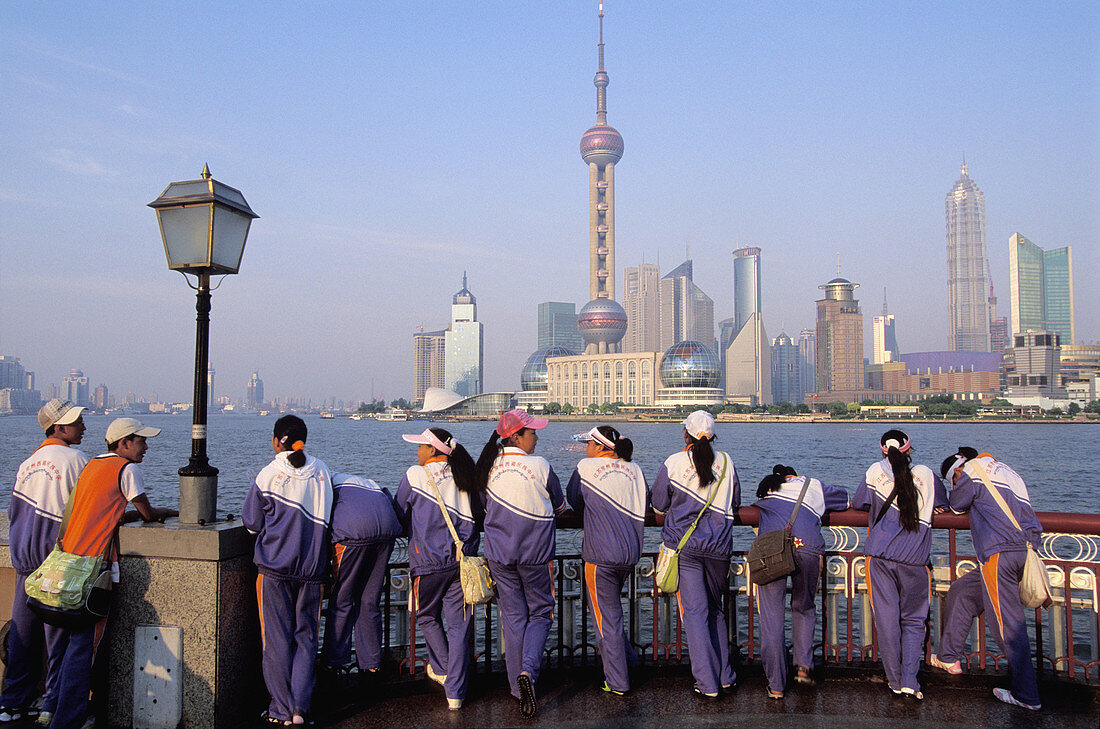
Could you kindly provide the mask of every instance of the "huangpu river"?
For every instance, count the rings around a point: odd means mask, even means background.
[[[918,422],[903,424],[849,423],[718,423],[716,448],[729,453],[740,477],[743,506],[754,502],[757,482],[777,463],[788,464],[801,473],[854,492],[867,466],[879,458],[878,441],[884,430],[897,426],[909,434],[914,444],[914,461],[938,470],[940,462],[960,445],[970,445],[1011,465],[1025,480],[1036,511],[1093,512],[1100,510],[1100,484],[1092,464],[1100,438],[1100,426],[1065,424],[966,424]],[[324,461],[332,471],[366,476],[395,492],[405,470],[415,463],[415,446],[402,441],[401,433],[418,433],[430,425],[451,431],[476,460],[494,425],[487,422],[432,423],[422,420],[403,422],[354,421],[345,418],[325,419],[315,415],[304,418],[310,431],[306,451]],[[209,462],[219,469],[218,515],[238,514],[253,475],[272,459],[271,438],[275,416],[210,414],[209,419]],[[190,453],[191,417],[186,415],[144,415],[139,420],[164,431],[152,440],[142,466],[147,492],[154,505],[176,507],[178,500],[178,468],[187,464]],[[44,438],[33,416],[0,417],[0,506],[6,509],[18,466]],[[683,447],[681,424],[676,423],[617,422],[612,424],[635,442],[635,459],[651,483],[665,458]],[[541,432],[535,453],[548,459],[564,486],[584,449],[570,437],[600,422],[553,422]],[[104,435],[111,416],[85,416],[87,430],[79,449],[91,457],[105,451]]]

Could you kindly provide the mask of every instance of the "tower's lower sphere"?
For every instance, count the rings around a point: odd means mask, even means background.
[[[597,124],[587,130],[582,136],[580,144],[580,152],[585,162],[599,165],[616,164],[623,157],[624,145],[622,137],[616,129],[606,124]]]
[[[627,326],[627,314],[620,304],[611,299],[596,299],[587,303],[581,310],[577,318],[578,329],[586,344],[597,344],[604,343],[611,345],[619,343],[624,337]]]

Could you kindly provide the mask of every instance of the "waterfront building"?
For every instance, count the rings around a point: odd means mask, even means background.
[[[947,235],[949,320],[948,350],[990,352],[990,314],[987,293],[989,289],[988,263],[986,247],[985,196],[969,176],[965,161],[961,169],[961,175],[945,198]]]
[[[264,391],[264,384],[257,371],[253,370],[246,386],[245,404],[248,408],[257,409],[261,409],[265,402]]]
[[[26,370],[17,356],[0,355],[0,413],[27,414],[32,414],[41,406],[42,396],[35,388],[35,373]]]
[[[711,347],[701,342],[688,340],[676,343],[665,352],[658,367],[660,386],[656,393],[655,406],[661,408],[685,407],[698,408],[722,404],[724,400],[723,390],[719,387],[720,373],[719,359]]]
[[[428,388],[425,393],[423,405],[419,412],[439,416],[471,417],[496,419],[502,413],[513,408],[514,392],[497,392],[481,393],[465,397],[453,391],[439,388]]]
[[[803,393],[816,391],[816,330],[807,328],[800,331],[798,344],[800,363],[800,384]]]
[[[563,346],[578,352],[582,346],[582,342],[577,326],[577,315],[575,303],[559,302],[543,302],[538,305],[538,348],[557,346]]]
[[[623,306],[627,314],[627,327],[622,348],[624,352],[642,352],[655,351],[659,348],[660,338],[660,297],[659,293],[660,269],[658,265],[642,263],[635,267],[624,268],[623,291]]]
[[[589,302],[582,308],[578,318],[578,328],[585,342],[586,354],[618,353],[627,324],[627,313],[615,300],[615,169],[624,152],[623,138],[615,128],[607,124],[606,91],[609,81],[604,62],[603,23],[602,2],[599,7],[598,68],[593,82],[596,88],[596,124],[585,131],[580,142],[580,153],[589,170]]]
[[[616,353],[554,357],[547,357],[547,401],[571,405],[575,408],[587,409],[589,405],[601,405],[607,403],[619,403],[644,406],[653,405],[657,389],[657,370],[661,355],[656,352]]]
[[[451,323],[444,336],[444,383],[446,388],[455,392],[464,397],[480,394],[483,390],[483,324],[477,320],[476,297],[467,289],[467,277],[464,271],[461,290],[452,296]]]
[[[1063,345],[1060,348],[1059,358],[1061,375],[1063,384],[1068,387],[1070,383],[1079,382],[1087,382],[1100,376],[1100,344]]]
[[[924,399],[936,395],[951,395],[955,400],[987,402],[1000,395],[1000,373],[995,371],[959,367],[937,368],[926,367],[922,369],[910,366],[907,361],[867,365],[865,374],[866,396],[858,399],[887,400],[893,402]]]
[[[666,350],[677,342],[688,340],[714,342],[714,301],[693,282],[693,261],[688,259],[659,280],[659,312],[660,320],[659,349]]]
[[[73,368],[69,373],[62,381],[61,387],[62,395],[62,399],[68,400],[79,406],[88,407],[90,404],[90,397],[88,377],[81,370]]]
[[[753,314],[762,312],[760,259],[761,249],[757,247],[743,247],[733,251],[734,265],[733,275],[734,325],[735,332],[739,332]]]
[[[854,289],[860,285],[838,277],[818,287],[825,291],[824,298],[817,301],[816,356],[816,387],[819,402],[836,400],[853,401],[851,393],[864,389],[863,317],[858,300],[854,299]]]
[[[733,251],[734,313],[732,327],[727,327],[720,338],[723,344],[720,356],[724,391],[728,400],[754,405],[768,404],[773,402],[771,356],[771,344],[763,325],[761,304],[760,257],[761,249],[757,247],[743,247]]]
[[[884,289],[882,314],[873,318],[873,356],[872,360],[874,364],[881,364],[887,362],[895,362],[899,360],[899,349],[896,338],[895,317],[888,312],[885,286]]]
[[[212,365],[208,364],[207,377],[207,409],[218,409],[214,407],[216,401],[214,386],[215,382],[215,371]],[[97,408],[101,409],[106,406],[102,406],[97,405]],[[101,386],[106,390],[105,386]]]
[[[539,348],[526,361],[521,372],[521,390],[517,394],[517,407],[529,411],[541,411],[547,403],[547,359],[553,357],[577,356],[577,351],[561,345],[554,345]]]
[[[446,329],[435,331],[414,333],[414,403],[423,403],[425,391],[429,388],[443,388],[445,384],[445,341]]]
[[[1027,330],[1013,335],[1013,346],[1006,356],[1007,398],[1034,398],[1065,399],[1067,394],[1061,380],[1060,349],[1059,333],[1048,330]]]
[[[95,388],[92,400],[92,404],[94,409],[102,411],[110,407],[110,403],[109,390],[105,384],[100,384]]]
[[[1011,325],[1013,335],[1030,330],[1048,330],[1057,332],[1063,345],[1073,344],[1075,333],[1073,290],[1072,246],[1051,250],[1044,250],[1017,232],[1009,240],[1011,303]]]
[[[771,370],[772,402],[788,402],[794,404],[802,404],[804,393],[801,384],[800,376],[802,368],[799,353],[799,346],[785,332],[781,332],[772,342],[771,351]]]

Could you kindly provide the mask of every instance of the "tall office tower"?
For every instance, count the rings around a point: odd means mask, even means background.
[[[803,402],[804,395],[800,380],[801,364],[799,353],[799,346],[784,332],[774,338],[771,349],[771,372],[772,396],[773,402],[788,402],[796,405]]]
[[[985,236],[985,196],[969,176],[965,161],[961,169],[961,176],[946,197],[946,229],[948,264],[949,328],[948,350],[990,352],[988,290],[989,286]]]
[[[246,386],[245,405],[250,408],[256,409],[260,409],[265,402],[264,389],[264,384],[257,371],[253,370],[251,374],[250,378]]]
[[[599,7],[598,69],[594,79],[597,92],[596,124],[583,133],[580,143],[580,152],[589,169],[590,204],[589,208],[590,300],[582,309],[578,317],[578,327],[586,344],[585,353],[613,353],[621,350],[620,344],[627,326],[627,313],[615,300],[615,247],[614,170],[624,151],[623,139],[617,130],[607,124],[606,93],[609,77],[604,67],[603,8],[601,0]]]
[[[623,304],[627,314],[627,328],[622,347],[624,352],[651,352],[658,351],[660,343],[659,292],[660,270],[658,265],[644,263],[634,267],[624,268],[623,294]]]
[[[109,407],[109,390],[105,384],[100,384],[94,391],[92,402],[95,409],[99,410],[103,410]]]
[[[33,385],[28,388],[27,383],[27,373],[18,357],[7,355],[0,355],[0,389],[33,389]]]
[[[800,365],[800,383],[803,393],[816,391],[816,329],[802,329],[798,341]]]
[[[820,392],[856,391],[864,389],[863,316],[858,300],[854,300],[854,291],[859,285],[838,277],[818,287],[826,292],[823,299],[817,301],[816,354],[816,388]]]
[[[886,290],[884,286],[883,310],[881,315],[873,317],[873,364],[880,364],[900,361],[900,351],[896,340],[895,317],[888,313],[886,298]]]
[[[1009,396],[1043,396],[1055,399],[1066,398],[1066,392],[1062,382],[1060,358],[1060,342],[1058,333],[1054,331],[1029,329],[1023,332],[1013,333],[1013,345],[1005,359],[1012,365],[1007,373],[1007,386]]]
[[[207,409],[217,409],[215,406],[215,390],[214,388],[215,372],[214,368],[208,364],[207,379]]]
[[[990,330],[991,352],[1002,353],[1009,345],[1008,318],[1003,316],[998,316],[998,297],[995,295],[992,280],[990,275],[990,286],[988,299],[990,310]]]
[[[714,340],[714,301],[693,282],[693,262],[689,259],[660,279],[658,284],[660,329],[658,351],[664,351],[680,341],[693,340],[705,343],[709,347]]]
[[[1072,246],[1045,251],[1017,232],[1009,240],[1012,333],[1016,334],[1030,330],[1049,330],[1058,332],[1061,344],[1074,344],[1075,327],[1073,305]]]
[[[425,391],[430,388],[445,388],[445,344],[446,330],[414,333],[414,403],[423,403]]]
[[[739,399],[747,399],[754,404],[767,404],[772,402],[771,365],[771,343],[764,330],[761,307],[760,247],[743,247],[733,251],[734,263],[734,310],[732,340],[726,345],[721,354],[726,395]]]
[[[451,323],[445,334],[445,388],[465,397],[480,394],[483,390],[483,325],[477,321],[476,299],[467,287],[467,277],[464,271],[462,289],[453,296],[451,311]]]
[[[90,405],[90,401],[89,384],[88,379],[80,369],[72,369],[68,375],[62,380],[62,398],[72,402],[77,405],[86,407]]]
[[[555,302],[543,302],[538,305],[538,348],[557,346],[564,346],[576,352],[582,351],[581,339],[577,326],[577,318],[576,307],[575,303]]]

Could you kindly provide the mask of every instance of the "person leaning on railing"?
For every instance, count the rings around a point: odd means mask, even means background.
[[[962,674],[961,659],[965,657],[964,645],[974,619],[984,612],[991,617],[987,620],[1008,659],[1012,690],[994,688],[996,698],[1006,703],[1034,710],[1041,709],[1024,610],[1018,594],[1029,542],[1034,549],[1038,547],[1043,528],[1031,506],[1025,483],[1016,472],[987,453],[978,454],[973,447],[962,447],[942,462],[941,473],[944,478],[951,478],[953,485],[949,498],[951,509],[957,513],[969,513],[972,541],[981,565],[953,582],[946,597],[940,653],[931,657],[931,664],[952,674]],[[994,488],[1020,528],[1009,518],[993,493]]]

